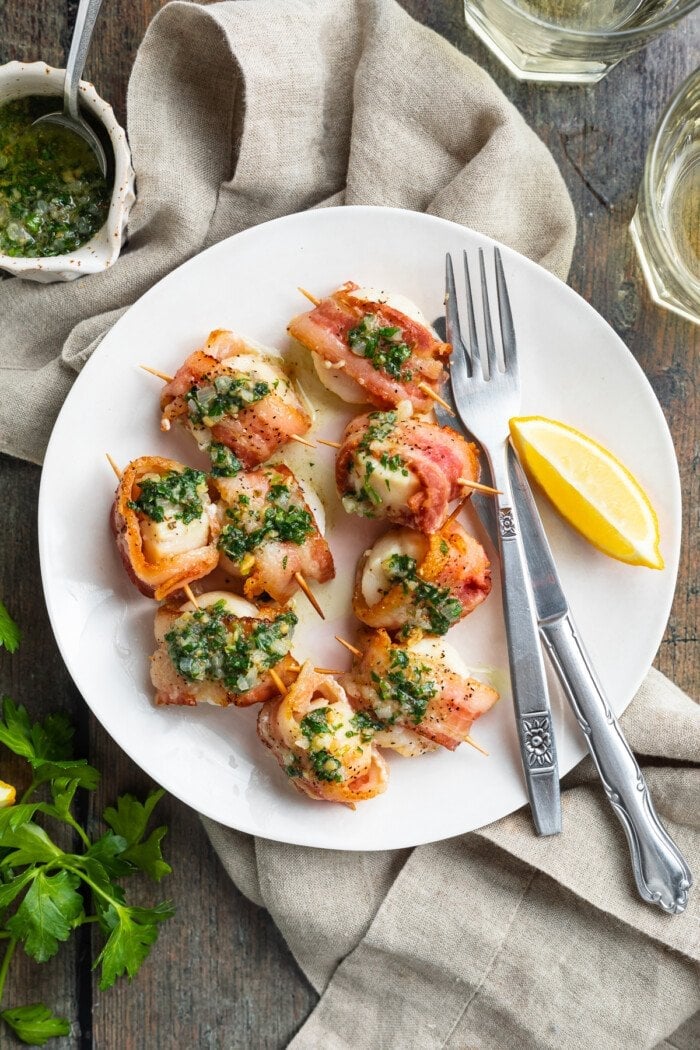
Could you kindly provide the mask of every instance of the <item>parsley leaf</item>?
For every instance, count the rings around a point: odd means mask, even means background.
[[[102,967],[99,984],[101,991],[111,987],[119,976],[126,974],[130,980],[135,976],[157,938],[159,924],[174,915],[174,910],[168,902],[163,902],[155,908],[149,909],[134,907],[111,907],[104,913],[103,918],[111,932],[108,940],[92,968]]]
[[[27,1044],[35,1046],[43,1046],[49,1039],[70,1034],[70,1025],[67,1019],[59,1017],[51,1012],[44,1004],[37,1003],[21,1007],[4,1010],[0,1015],[21,1041]]]
[[[55,954],[61,942],[67,940],[77,919],[83,912],[83,900],[78,890],[80,879],[66,870],[62,870],[53,875],[48,875],[41,871],[37,872],[29,889],[16,912],[6,924],[6,928],[23,943],[26,953],[39,962],[44,962]]]
[[[121,855],[121,859],[129,862],[157,881],[172,871],[171,867],[163,860],[160,844],[168,829],[163,826],[157,828],[144,840],[147,826],[154,808],[164,794],[163,788],[151,793],[143,804],[129,794],[122,795],[117,801],[117,808],[110,807],[104,811],[103,818],[113,831],[125,841],[125,848]]]
[[[6,648],[8,652],[13,653],[18,649],[21,638],[21,631],[10,615],[4,603],[0,600],[0,647]]]

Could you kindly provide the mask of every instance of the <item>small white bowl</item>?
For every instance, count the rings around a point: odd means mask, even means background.
[[[111,142],[114,158],[114,185],[107,222],[91,239],[70,255],[33,258],[13,257],[0,253],[0,268],[22,278],[44,283],[72,280],[86,274],[99,272],[111,266],[118,258],[125,236],[128,217],[135,198],[133,169],[131,165],[131,156],[125,132],[117,123],[112,107],[99,97],[91,83],[80,81],[81,102],[104,126]],[[56,110],[62,109],[64,70],[51,67],[42,62],[24,63],[13,61],[0,67],[0,106],[18,97],[45,95],[56,95]]]

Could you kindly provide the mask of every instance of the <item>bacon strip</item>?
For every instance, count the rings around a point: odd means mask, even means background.
[[[179,674],[172,663],[165,638],[182,612],[180,605],[164,604],[156,613],[154,629],[157,645],[156,651],[151,658],[150,677],[155,689],[155,705],[194,706],[203,703],[224,707],[233,705],[243,707],[264,702],[278,694],[279,690],[269,673],[263,673],[254,687],[243,693],[236,693],[220,681],[190,681]],[[295,681],[297,664],[288,653],[273,668],[285,684]],[[236,620],[248,634],[263,618],[230,616],[230,621]]]
[[[456,522],[450,521],[439,531],[425,538],[426,552],[417,567],[417,573],[421,579],[449,592],[449,597],[457,599],[462,606],[462,612],[455,624],[465,617],[487,598],[492,588],[490,563],[483,547]],[[382,628],[391,633],[401,630],[410,634],[434,633],[417,623],[420,618],[420,609],[414,604],[411,586],[400,581],[393,584],[376,604],[369,606],[363,594],[362,581],[364,569],[372,551],[367,551],[358,563],[353,600],[353,610],[358,619],[372,628]]]
[[[288,379],[279,367],[269,358],[264,358],[266,365],[274,368],[279,384],[278,388],[235,414],[227,415],[209,427],[206,442],[215,441],[230,448],[247,469],[257,466],[293,437],[303,435],[310,428],[311,420],[302,407]],[[168,430],[172,421],[179,421],[192,432],[200,431],[196,436],[201,444],[201,429],[189,418],[187,397],[193,387],[210,384],[217,375],[243,374],[237,373],[235,361],[237,356],[260,356],[260,349],[231,332],[217,330],[211,333],[204,349],[196,351],[189,355],[172,380],[165,385],[161,393],[162,428]]]
[[[275,505],[266,498],[272,486],[282,483],[289,489],[289,505],[305,510],[311,517],[313,531],[300,544],[268,537],[244,559],[245,572],[240,562],[234,562],[221,550],[221,567],[235,578],[244,580],[243,592],[251,600],[266,592],[278,603],[287,603],[299,588],[295,575],[298,571],[307,579],[323,583],[335,577],[335,571],[332,554],[326,541],[321,535],[297,479],[291,470],[283,465],[277,465],[231,478],[212,479],[222,498],[222,523],[225,529],[227,508],[241,508],[244,528],[250,533],[261,525],[266,509]],[[242,507],[238,500],[242,498],[247,501]]]
[[[350,294],[360,287],[349,280],[310,311],[296,316],[288,326],[289,333],[307,348],[333,364],[344,363],[344,373],[366,391],[366,400],[380,408],[396,407],[402,400],[410,400],[416,412],[428,412],[432,407],[432,401],[417,384],[426,383],[437,392],[444,377],[444,365],[451,352],[451,346],[436,339],[430,329],[384,303],[359,299]],[[353,352],[349,344],[349,333],[368,315],[376,316],[382,327],[398,327],[402,333],[402,339],[412,350],[403,368],[411,373],[411,380],[403,381],[393,378],[384,371],[375,368],[370,360]]]
[[[341,686],[330,676],[317,674],[307,662],[284,697],[265,703],[258,716],[258,734],[265,745],[270,748],[293,785],[300,791],[314,799],[344,803],[354,809],[356,802],[369,799],[383,792],[387,788],[389,771],[384,759],[371,742],[365,741],[352,724],[354,712]],[[314,753],[319,754],[314,738],[304,734],[301,724],[303,719],[312,712],[324,708],[330,708],[332,726],[339,726],[324,742],[323,753],[328,755],[335,780],[322,778],[314,764]]]
[[[433,683],[436,691],[427,704],[423,717],[416,723],[409,715],[400,714],[389,720],[389,725],[404,726],[420,737],[452,751],[469,736],[474,721],[492,707],[499,697],[495,690],[473,678],[465,678],[448,669],[438,661],[393,644],[385,631],[380,630],[370,635],[362,657],[358,658],[351,671],[342,676],[341,683],[354,706],[359,710],[368,711],[381,722],[385,703],[378,690],[382,681],[389,681],[389,676],[395,669],[395,653],[407,653],[408,665],[404,672],[409,676],[414,670],[423,668],[420,680]],[[385,735],[383,746],[392,746]]]
[[[384,504],[375,505],[367,516],[383,517],[426,533],[434,533],[442,526],[448,515],[448,504],[464,493],[457,479],[479,480],[479,464],[476,446],[468,442],[456,431],[417,418],[397,419],[386,436],[369,442],[369,454],[379,463],[382,456],[400,456],[408,470],[418,479],[419,487],[404,506],[394,507]],[[392,414],[371,413],[357,417],[347,426],[336,461],[336,484],[340,496],[356,493],[352,482],[365,471],[357,462],[358,451],[363,452],[361,446],[368,443],[368,435],[385,421],[389,424]]]
[[[163,558],[154,563],[147,560],[144,550],[139,514],[128,505],[140,496],[139,481],[149,474],[162,475],[186,469],[181,463],[161,457],[145,456],[132,461],[124,470],[116,492],[110,515],[110,523],[125,570],[134,584],[145,596],[161,600],[171,593],[211,572],[218,563],[217,539],[219,531],[219,523],[215,514],[209,514],[209,543],[204,546],[198,546],[186,552]]]

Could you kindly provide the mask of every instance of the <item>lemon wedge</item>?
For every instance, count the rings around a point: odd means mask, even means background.
[[[510,419],[511,437],[522,464],[528,474],[542,489],[562,516],[601,552],[627,563],[661,570],[665,565],[659,549],[659,529],[657,516],[645,492],[631,473],[609,451],[586,435],[560,422],[537,416]]]
[[[15,804],[16,797],[16,789],[11,785],[0,780],[0,808],[6,808]]]

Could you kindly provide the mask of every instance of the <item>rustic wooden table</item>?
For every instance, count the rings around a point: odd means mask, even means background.
[[[700,60],[700,19],[696,14],[617,68],[597,86],[547,88],[516,83],[464,26],[460,0],[401,0],[408,11],[485,67],[553,152],[568,185],[578,217],[579,230],[570,283],[613,325],[644,369],[662,405],[671,428],[680,465],[684,496],[683,549],[675,603],[655,665],[690,693],[698,687],[697,578],[698,496],[695,369],[700,342],[700,329],[653,305],[648,295],[628,234],[647,145],[666,99]],[[18,953],[3,1006],[41,1000],[74,1021],[71,1035],[51,1044],[59,1049],[96,1047],[100,1050],[168,1050],[172,1048],[274,1048],[284,1046],[317,1000],[267,914],[244,899],[225,877],[194,812],[171,798],[161,803],[160,818],[171,826],[165,850],[175,869],[164,891],[177,902],[177,916],[163,928],[159,943],[132,986],[123,983],[102,994],[90,970],[94,952],[88,925],[48,965],[38,966]],[[4,539],[0,570],[0,592],[25,631],[25,640],[15,657],[0,652],[0,687],[34,711],[63,708],[78,724],[78,751],[105,772],[103,784],[81,817],[96,822],[102,809],[121,791],[146,792],[147,779],[102,731],[73,687],[55,645],[44,608],[37,556],[36,511],[40,472],[35,466],[0,456],[0,534]],[[124,118],[126,86],[135,51],[161,0],[112,0],[103,8],[86,75]],[[39,59],[63,65],[78,0],[1,0],[0,61]]]

